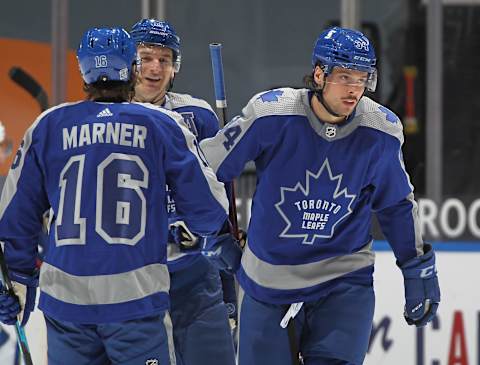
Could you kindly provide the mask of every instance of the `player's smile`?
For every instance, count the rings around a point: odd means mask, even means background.
[[[144,77],[143,80],[145,80],[147,86],[158,87],[158,85],[162,80],[162,78]]]
[[[342,101],[345,105],[350,106],[355,106],[357,102],[357,99],[355,98],[351,99],[353,98],[345,98],[343,99],[342,100]]]

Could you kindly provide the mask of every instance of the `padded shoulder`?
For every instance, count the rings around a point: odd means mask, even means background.
[[[284,115],[306,115],[305,106],[302,100],[302,96],[309,91],[305,89],[281,88],[261,92],[252,97],[243,111],[244,115],[252,115],[258,118],[265,116]]]
[[[167,104],[170,104],[171,109],[176,109],[181,107],[192,106],[201,108],[206,109],[213,113],[212,107],[205,100],[194,97],[188,94],[183,94],[171,92],[168,92],[167,95],[166,107],[169,109]]]
[[[404,140],[403,131],[403,126],[399,117],[389,109],[367,97],[362,97],[357,106],[354,119],[358,120],[360,126],[376,129],[397,138],[402,145]]]

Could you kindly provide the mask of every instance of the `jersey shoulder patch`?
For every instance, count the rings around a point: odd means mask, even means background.
[[[266,116],[283,115],[306,115],[305,107],[302,96],[309,91],[305,89],[281,88],[261,92],[252,97],[247,105],[244,109],[244,114],[250,114],[258,118]]]
[[[357,106],[354,119],[360,118],[359,125],[362,126],[375,129],[397,138],[402,145],[404,140],[402,123],[399,117],[389,109],[365,96],[363,96]]]
[[[184,94],[169,92],[167,94],[166,108],[173,110],[178,108],[191,106],[205,109],[213,113],[214,113],[212,108],[209,103],[202,99],[197,98],[192,96],[188,94]]]

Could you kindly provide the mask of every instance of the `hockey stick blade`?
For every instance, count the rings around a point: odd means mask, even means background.
[[[37,102],[42,112],[49,108],[49,103],[47,94],[41,85],[29,74],[20,67],[12,67],[9,72],[9,77],[18,85],[22,88],[34,98]]]

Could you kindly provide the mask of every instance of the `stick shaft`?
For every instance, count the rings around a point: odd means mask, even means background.
[[[227,102],[226,98],[224,77],[222,57],[221,51],[222,49],[222,44],[218,43],[212,43],[209,45],[211,58],[213,76],[214,88],[216,103],[216,107],[222,111],[223,115],[219,117],[222,124],[221,127],[225,126],[226,120],[226,114]]]
[[[218,43],[211,43],[209,46],[212,65],[213,79],[217,111],[221,129],[225,126],[227,120],[227,102],[225,90],[225,86],[222,57],[221,52],[222,48],[222,44]],[[237,213],[236,208],[235,185],[232,180],[230,187],[229,201],[230,203],[229,216],[234,236],[238,239],[239,237]]]

